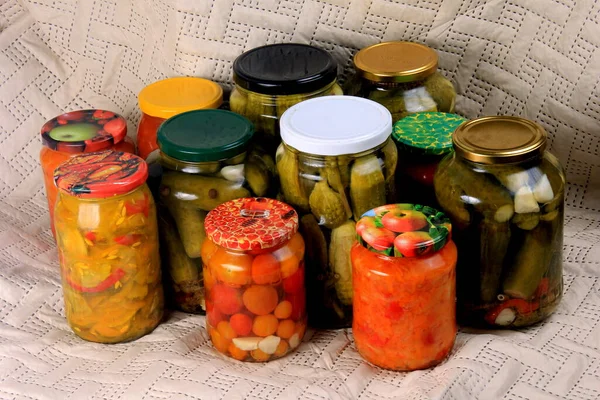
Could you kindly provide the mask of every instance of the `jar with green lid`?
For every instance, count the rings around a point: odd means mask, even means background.
[[[481,118],[463,123],[453,133],[454,152],[443,159],[434,177],[434,186],[438,202],[452,220],[453,236],[459,251],[457,270],[457,312],[459,320],[463,325],[497,327],[519,327],[531,325],[544,319],[554,311],[562,298],[563,283],[562,272],[562,248],[563,240],[565,175],[558,159],[546,151],[547,137],[545,130],[535,122],[516,117],[496,116]]]
[[[364,97],[379,102],[391,111],[394,123],[407,115],[417,112],[436,111],[453,113],[455,104],[456,92],[451,82],[437,71],[438,63],[438,55],[434,50],[422,44],[410,42],[393,41],[376,44],[362,49],[354,56],[355,75],[348,82],[344,91],[347,95]]]
[[[455,114],[436,112],[423,112],[409,115],[394,124],[394,128],[392,136],[397,147],[399,156],[396,174],[397,200],[401,202],[412,202],[418,204],[429,204],[437,206],[433,185],[434,175],[439,163],[443,157],[452,151],[452,134],[456,127],[466,120],[462,117]]]
[[[202,272],[201,249],[205,238],[204,221],[207,213],[222,203],[238,198],[257,196],[270,196],[275,164],[271,157],[248,147],[254,131],[251,123],[244,117],[229,111],[212,109],[185,112],[169,119],[160,126],[157,137],[160,150],[161,179],[157,194],[159,225],[161,236],[162,263],[167,281],[165,285],[169,300],[178,308],[186,312],[203,313],[205,309]]]
[[[278,121],[284,111],[295,104],[308,99],[328,95],[341,95],[342,91],[337,82],[337,62],[327,51],[313,46],[295,43],[281,43],[254,48],[240,55],[233,63],[233,78],[235,85],[230,95],[229,104],[231,111],[244,115],[254,124],[256,132],[255,140],[271,153],[275,151],[280,142]]]
[[[355,224],[367,210],[389,203],[394,197],[395,171],[398,157],[396,147],[390,137],[392,128],[391,115],[386,108],[375,102],[363,98],[348,96],[330,96],[307,100],[292,107],[283,114],[280,124],[283,143],[277,153],[277,168],[284,200],[300,213],[300,230],[305,240],[306,251],[305,255],[307,299],[307,311],[310,325],[319,328],[350,328],[352,321],[352,274],[350,250],[356,239]]]

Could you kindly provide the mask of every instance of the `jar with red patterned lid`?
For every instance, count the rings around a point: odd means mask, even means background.
[[[262,362],[282,357],[298,347],[304,335],[306,324],[304,273],[304,241],[298,230],[298,215],[294,209],[283,202],[266,198],[255,197],[238,199],[226,202],[209,212],[205,220],[206,239],[203,243],[201,251],[206,299],[206,327],[215,348],[220,352],[237,360]]]

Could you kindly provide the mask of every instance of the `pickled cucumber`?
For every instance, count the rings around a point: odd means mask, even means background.
[[[403,118],[409,114],[406,110],[406,107],[402,93],[402,90],[395,89],[397,90],[374,90],[370,92],[367,96],[368,99],[375,101],[380,104],[387,108],[390,112],[392,116],[392,121],[395,122]]]
[[[312,272],[315,277],[320,274],[326,273],[328,264],[327,243],[324,235],[315,217],[311,214],[306,214],[300,220],[300,231],[305,241],[307,273]],[[312,271],[315,267],[317,271]]]
[[[166,268],[172,281],[176,284],[181,284],[185,282],[197,280],[199,276],[199,271],[195,263],[187,256],[177,230],[167,221],[163,218],[159,216],[158,220],[162,241],[166,248],[163,253],[168,257],[167,262],[162,265]]]
[[[398,154],[396,144],[392,140],[388,140],[381,150],[383,154],[386,187],[387,197],[394,199],[396,198],[396,190],[395,173],[397,165],[398,159]]]
[[[290,151],[285,151],[277,163],[277,169],[280,180],[282,190],[286,201],[303,212],[308,212],[310,209],[308,196],[304,192],[300,183],[298,155]]]
[[[229,104],[231,111],[241,115],[246,115],[247,100],[243,94],[238,90],[233,90],[230,95]]]
[[[275,97],[261,94],[255,94],[252,92],[247,92],[247,101],[244,115],[253,122],[255,131],[270,141],[276,140],[279,143],[278,134],[278,124]]]
[[[382,171],[379,159],[374,155],[368,155],[355,160],[351,168],[350,187],[350,195],[353,209],[354,219],[358,221],[365,212],[382,205],[386,204],[387,197],[386,193],[385,178]]]
[[[438,111],[452,113],[454,112],[456,95],[455,89],[451,82],[442,75],[436,72],[425,80],[424,85],[427,90],[437,104],[438,106]]]
[[[265,196],[269,188],[269,184],[270,178],[267,168],[255,159],[251,157],[245,164],[245,176],[248,184],[255,195],[261,197]]]
[[[209,211],[215,208],[224,202],[238,198],[248,197],[252,194],[238,183],[232,182],[216,177],[210,177],[174,172],[164,172],[160,191],[161,199],[166,202],[174,200],[183,201],[204,211]]]
[[[207,213],[186,202],[167,196],[161,199],[174,220],[187,256],[191,258],[195,258],[200,257],[200,249],[205,238],[204,221]]]
[[[327,165],[325,168],[325,173],[329,186],[339,194],[343,204],[347,219],[352,217],[352,210],[346,194],[346,188],[343,184],[340,171],[337,165],[337,160],[335,158],[327,160]]]
[[[481,281],[480,285],[481,291],[481,300],[487,303],[494,301],[499,292],[500,281],[503,269],[503,263],[506,257],[508,248],[510,243],[511,233],[509,222],[501,223],[483,220],[480,225],[480,271]]]
[[[331,233],[331,239],[329,249],[329,260],[330,266],[336,276],[335,284],[335,288],[338,298],[343,305],[351,305],[353,296],[352,277],[352,265],[350,255],[350,250],[356,239],[355,222],[350,220],[338,227],[333,229]]]
[[[454,179],[450,179],[448,172],[451,164],[455,163],[451,158],[447,158],[441,161],[434,177],[434,184],[436,199],[442,208],[450,217],[453,223],[457,228],[464,229],[471,223],[471,214],[464,201],[461,200],[466,196],[464,191],[457,183]]]
[[[279,119],[286,110],[298,103],[306,99],[308,97],[304,95],[286,95],[282,96],[276,96],[276,108],[277,118]]]
[[[511,218],[512,223],[516,225],[519,229],[528,230],[532,230],[537,226],[540,221],[540,214],[534,212],[532,213],[519,214],[515,213],[512,219]]]
[[[317,219],[320,225],[323,225],[330,229],[332,229],[339,226],[347,220],[347,216],[345,210],[344,203],[340,194],[335,192],[328,184],[326,180],[322,180],[316,184],[314,189],[311,194],[309,200],[310,208],[312,213]]]

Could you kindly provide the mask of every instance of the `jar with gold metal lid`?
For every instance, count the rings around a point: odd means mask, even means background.
[[[345,86],[344,94],[368,98],[382,104],[390,111],[395,122],[412,113],[428,111],[453,112],[455,103],[456,92],[451,82],[437,71],[438,63],[438,54],[432,49],[422,44],[410,42],[394,41],[376,44],[362,49],[354,56],[355,75]]]
[[[519,117],[493,116],[465,122],[456,129],[453,136],[454,152],[441,161],[434,178],[434,186],[438,202],[452,220],[453,236],[460,254],[457,266],[457,313],[460,322],[466,325],[500,327],[518,327],[531,325],[544,319],[554,311],[562,297],[562,244],[563,240],[565,175],[558,159],[547,151],[547,135],[544,129],[536,123]]]

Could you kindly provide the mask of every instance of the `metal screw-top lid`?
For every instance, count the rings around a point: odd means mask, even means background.
[[[354,57],[354,64],[357,71],[360,75],[371,81],[386,82],[411,82],[421,80],[431,75],[436,71],[438,64],[438,54],[432,49],[422,44],[410,42],[394,41],[380,43],[361,49]]]
[[[499,163],[510,163],[523,161],[543,153],[547,144],[547,135],[544,129],[539,124],[523,118],[510,116],[489,116],[465,122],[456,129],[453,135],[453,146],[457,155],[470,161],[488,164]]]

